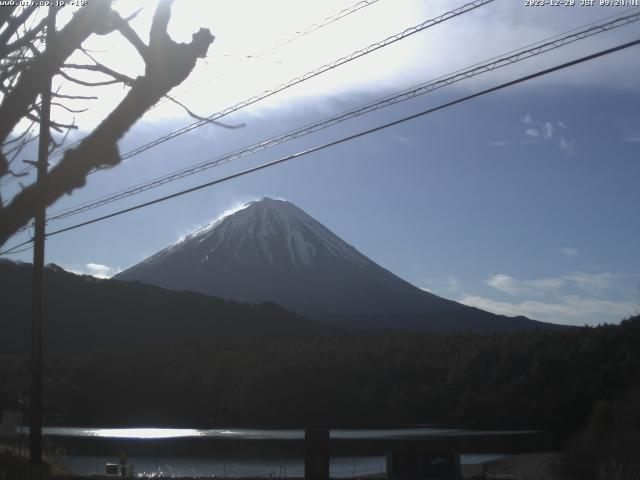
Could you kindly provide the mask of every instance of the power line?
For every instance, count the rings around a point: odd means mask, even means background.
[[[130,158],[158,145],[237,111],[274,95],[305,81],[320,75],[337,67],[359,58],[429,28],[456,17],[494,1],[495,0],[475,0],[456,9],[452,10],[432,19],[427,20],[415,26],[408,28],[401,32],[331,62],[275,87],[209,116],[206,120],[200,120],[180,129],[169,133],[153,141],[138,147],[122,155],[122,160]]]
[[[415,34],[492,2],[495,0],[476,0],[438,16],[411,27],[349,54],[288,81],[211,115],[205,119],[197,121],[140,146],[121,155],[122,160],[128,159],[160,144],[196,129],[253,104],[265,99],[294,86],[366,55]],[[94,173],[103,169],[99,168],[89,173]],[[60,151],[57,155],[64,153],[65,149]]]
[[[381,41],[375,43],[332,62],[293,79],[272,89],[265,91],[258,95],[232,106],[205,119],[191,124],[178,130],[169,133],[122,155],[121,160],[128,159],[164,142],[214,121],[220,118],[282,91],[344,64],[387,46],[421,31],[444,22],[492,2],[495,0],[475,0],[412,27],[406,29]],[[61,155],[74,144],[60,150],[51,156]],[[100,168],[88,173],[91,174],[103,169]]]
[[[270,51],[276,50],[305,36],[331,24],[366,7],[370,6],[378,2],[380,0],[362,0],[353,5],[323,19],[319,22],[310,26],[283,40],[270,49],[261,53],[251,56],[251,58],[257,58],[265,55],[267,51],[272,50]]]
[[[311,25],[297,32],[289,37],[277,42],[270,48],[263,50],[259,53],[242,55],[244,58],[235,63],[238,64],[248,60],[254,60],[263,56],[270,52],[276,51],[284,46],[294,42],[299,39],[331,24],[362,9],[377,3],[380,0],[361,0],[355,4],[323,19],[317,23]],[[166,96],[147,110],[148,111],[152,110],[168,100]],[[177,94],[179,95],[185,93],[195,86],[200,86],[200,84],[192,84],[182,91]],[[230,55],[220,55],[219,57],[232,56]]]
[[[381,0],[361,0],[355,4],[336,13],[326,17],[320,21],[305,28],[293,35],[279,42],[269,49],[256,54],[246,56],[246,58],[255,59],[263,56],[269,51],[274,51],[303,37],[312,33],[360,10],[376,3]],[[83,138],[72,143],[65,147],[51,153],[50,157],[56,157],[63,153],[67,150],[76,147],[85,139]],[[36,167],[32,165],[22,169],[17,174],[22,177]],[[0,188],[7,185],[13,181],[16,177],[5,177],[5,181],[0,181]],[[162,100],[148,109],[151,110],[160,104]]]
[[[20,253],[24,251],[26,251],[32,248],[33,239],[29,239],[0,252],[0,255],[4,255]],[[30,246],[24,249],[20,249],[20,247],[26,246],[24,245],[28,245]]]
[[[244,57],[244,59],[254,59],[259,58],[265,55],[270,51],[274,51],[299,39],[329,25],[362,9],[377,3],[380,0],[361,0],[355,4],[327,17],[296,32],[296,33],[277,42],[271,47],[263,50],[258,53],[241,55],[241,54],[232,55]],[[218,57],[229,56],[233,56],[231,55],[221,55]]]
[[[633,41],[604,50],[552,67],[498,85],[460,98],[400,119],[375,127],[314,147],[268,162],[259,165],[209,182],[124,209],[48,233],[47,237],[63,233],[159,203],[218,184],[310,154],[380,131],[385,129],[453,106],[530,80],[611,54],[640,44],[640,38]],[[0,255],[8,253],[31,242],[26,241],[0,253]]]
[[[29,245],[21,249],[16,250],[17,246],[11,249],[1,252],[0,251],[0,255],[18,254],[21,253],[31,250],[33,248],[32,239],[27,242],[28,244]],[[25,245],[27,243],[24,243],[19,246]]]
[[[555,40],[543,43],[538,42],[529,48],[525,47],[474,65],[409,89],[360,106],[356,108],[271,138],[236,151],[215,157],[187,168],[182,169],[91,201],[53,213],[48,220],[53,221],[64,219],[143,192],[229,162],[288,141],[308,135],[356,117],[409,100],[468,78],[516,63],[606,31],[626,25],[640,20],[640,12],[602,24],[599,24],[566,36],[557,35]]]

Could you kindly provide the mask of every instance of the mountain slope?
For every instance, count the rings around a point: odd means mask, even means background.
[[[305,319],[274,304],[247,305],[195,293],[172,291],[149,285],[113,280],[102,280],[89,276],[72,274],[54,265],[49,265],[45,270],[44,338],[46,352],[71,352],[119,349],[133,347],[157,347],[198,344],[214,345],[220,342],[271,339],[286,340],[334,335],[335,330]],[[0,318],[0,353],[28,353],[31,311],[31,265],[0,261],[0,303],[2,307]]]
[[[419,289],[373,262],[290,202],[267,198],[247,204],[242,209],[215,222],[115,276],[119,280],[135,280],[177,290],[189,290],[240,301],[256,302],[270,300],[312,319],[347,327],[386,327],[418,330],[453,331],[469,329],[480,331],[505,331],[527,329],[543,324],[521,317],[513,318],[495,315],[442,298]]]

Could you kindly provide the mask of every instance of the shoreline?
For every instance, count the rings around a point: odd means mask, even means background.
[[[462,465],[462,473],[464,479],[484,478],[488,479],[501,478],[505,479],[550,480],[567,480],[567,478],[558,472],[555,466],[558,458],[558,453],[554,452],[545,452],[543,453],[531,453],[507,455],[499,459],[489,461],[477,464]],[[486,476],[482,478],[481,473],[484,472]]]
[[[461,465],[462,479],[481,479],[508,478],[534,480],[567,480],[564,476],[560,474],[555,466],[559,453],[551,452],[507,454],[499,458],[478,463],[466,464]],[[98,474],[89,475],[81,474],[74,474],[58,463],[55,458],[48,455],[45,461],[51,470],[52,478],[83,479],[92,479],[111,478]],[[209,476],[199,477],[190,476],[186,477],[154,477],[158,479],[201,478],[215,478],[227,480],[256,480],[260,479],[273,480],[273,476],[248,476],[219,476],[213,477]],[[341,479],[358,478],[374,480],[386,478],[386,473],[379,473],[358,475],[351,477],[341,477]],[[8,454],[19,464],[26,463],[25,455],[16,455],[17,452],[10,452],[5,444],[4,454]],[[298,479],[304,477],[296,476],[288,476],[277,476],[282,479]]]
[[[498,478],[515,480],[519,479],[536,480],[568,480],[563,476],[557,473],[553,467],[557,454],[550,452],[546,453],[538,453],[509,455],[502,458],[478,464],[462,465],[462,479],[494,479]],[[192,476],[180,477],[166,476],[168,477],[152,477],[158,480],[202,480],[215,478],[219,480],[273,480],[274,477],[262,476],[230,477],[212,476],[196,477]],[[70,473],[63,470],[53,468],[50,478],[54,479],[79,480],[86,480],[90,479],[97,480],[114,478],[104,475],[79,475]],[[352,477],[342,477],[334,480],[365,479],[369,480],[386,479],[386,474],[371,474]],[[304,478],[300,476],[281,476],[279,480],[300,480]],[[484,471],[485,477],[481,476]]]

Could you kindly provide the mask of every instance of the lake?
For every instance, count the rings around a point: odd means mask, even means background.
[[[143,477],[167,476],[172,477],[188,476],[213,477],[304,477],[304,460],[302,455],[279,450],[256,454],[255,446],[278,444],[300,444],[304,437],[304,429],[243,429],[121,428],[46,427],[42,430],[46,440],[55,445],[95,443],[100,453],[78,454],[72,447],[67,455],[58,455],[57,460],[76,474],[90,475],[104,472],[105,463],[118,463],[121,450],[129,452],[128,463],[133,466],[136,476]],[[346,442],[350,440],[375,441],[463,436],[517,434],[529,432],[472,431],[468,430],[424,427],[388,429],[338,429],[330,431],[330,438],[335,441]],[[380,473],[385,471],[385,455],[367,455],[332,456],[330,463],[331,477],[342,478]],[[478,463],[502,457],[500,453],[466,453],[460,456],[463,464]],[[158,454],[152,453],[157,447],[176,446],[189,445],[178,455],[169,454],[173,448],[158,448]],[[208,453],[203,456],[201,447],[191,450],[190,445],[204,445]],[[236,445],[231,450],[217,447],[225,444]],[[143,453],[136,447],[144,445]]]
[[[44,436],[52,436],[124,439],[164,439],[197,438],[250,440],[304,440],[304,429],[248,429],[244,428],[216,429],[155,428],[151,427],[125,428],[67,427],[44,427],[43,432]],[[352,440],[417,438],[431,436],[477,435],[502,434],[507,432],[494,430],[472,430],[445,428],[420,427],[410,428],[380,429],[332,429],[329,436],[333,439]],[[511,431],[507,433],[533,433],[533,431]],[[24,433],[28,433],[28,428],[23,428]]]

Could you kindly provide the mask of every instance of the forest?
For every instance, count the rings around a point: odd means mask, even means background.
[[[565,436],[585,425],[590,412],[598,402],[615,400],[640,386],[640,315],[614,325],[491,335],[462,334],[413,334],[394,332],[354,333],[297,339],[229,341],[202,338],[190,346],[152,348],[132,347],[125,350],[51,355],[46,362],[45,397],[49,414],[69,424],[96,425],[164,425],[297,427],[314,424],[332,427],[355,426],[383,426],[432,423],[453,426],[545,429]],[[3,356],[0,361],[0,408],[18,407],[28,396],[28,360],[20,356]]]
[[[272,304],[245,305],[187,292],[170,292],[133,282],[102,281],[49,268],[49,312],[65,311],[47,329],[49,342],[45,347],[45,424],[71,426],[145,426],[302,428],[308,426],[374,428],[423,424],[482,429],[533,429],[547,431],[566,451],[567,465],[589,465],[590,471],[605,461],[632,462],[640,453],[640,315],[629,318],[616,325],[534,329],[529,331],[496,334],[462,333],[414,333],[390,330],[349,331],[316,324]],[[0,341],[0,409],[19,409],[28,407],[30,374],[27,350],[16,346],[27,343],[26,326],[16,328],[15,322],[23,318],[29,294],[17,290],[3,299],[6,314],[0,321],[5,332],[15,336]],[[7,291],[29,278],[27,265],[2,265],[0,279]],[[105,307],[91,315],[88,305]],[[583,470],[575,478],[590,478]]]

